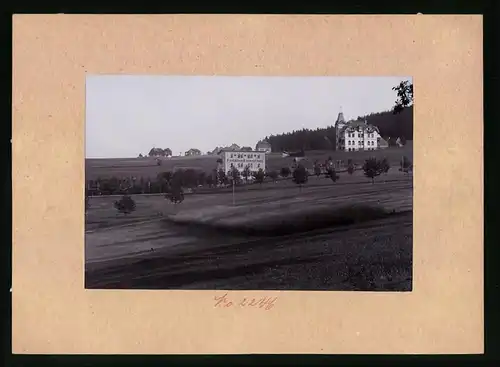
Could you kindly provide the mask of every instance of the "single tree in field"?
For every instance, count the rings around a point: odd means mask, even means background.
[[[383,158],[383,159],[380,163],[381,172],[387,175],[388,172],[390,168],[390,165],[387,159],[388,158]]]
[[[118,211],[126,215],[131,213],[132,212],[136,209],[136,204],[134,200],[128,195],[126,194],[122,196],[122,197],[119,201],[115,201],[114,206]]]
[[[372,180],[372,185],[374,182],[374,178],[381,174],[381,166],[380,161],[373,157],[366,160],[363,166],[364,175]]]
[[[317,159],[314,164],[314,174],[319,178],[321,174],[321,168],[319,163]]]
[[[406,174],[407,174],[411,171],[412,167],[412,163],[408,157],[404,156],[403,155],[400,165],[400,169],[398,169]]]
[[[293,182],[300,186],[299,187],[300,191],[302,190],[302,185],[305,184],[308,180],[308,173],[306,168],[301,164],[299,164],[295,169],[293,172]]]
[[[336,182],[339,178],[339,176],[336,171],[334,167],[331,167],[328,171],[328,177],[334,182]]]
[[[355,169],[354,164],[352,160],[353,159],[348,159],[347,166],[347,170],[348,174],[352,175],[354,173]]]
[[[276,181],[278,177],[278,172],[274,170],[270,171],[269,170],[266,174],[268,178],[269,177],[273,182],[277,182]]]
[[[217,183],[221,185],[224,185],[226,182],[226,175],[223,169],[219,169],[217,172]]]
[[[182,181],[174,179],[176,180],[172,180],[172,183],[170,187],[170,199],[172,203],[176,204],[181,203],[184,199],[184,191],[183,191],[181,182]]]
[[[157,175],[157,180],[160,184],[162,188],[166,188],[165,187],[170,185],[173,176],[172,172],[168,171],[164,172],[162,172]]]
[[[247,166],[249,165],[245,166],[244,170],[243,170],[242,175],[244,178],[246,182],[251,175],[251,171],[249,166]]]
[[[183,171],[183,186],[185,187],[192,188],[197,186],[199,181],[199,172],[198,172],[194,169],[188,168]]]
[[[208,186],[208,187],[212,187],[214,183],[213,177],[211,173],[209,176],[208,174],[205,181]]]
[[[280,175],[285,178],[289,177],[291,172],[290,168],[288,167],[282,167],[280,171]]]
[[[240,172],[239,171],[236,167],[232,167],[230,171],[228,172],[227,176],[230,178],[234,185],[238,184],[240,180],[241,176]]]
[[[265,177],[265,174],[262,168],[261,168],[256,172],[254,174],[255,182],[260,184],[261,186],[263,182]]]
[[[205,185],[207,180],[207,176],[205,171],[202,171],[198,173],[198,185],[202,185],[203,186]]]
[[[396,114],[401,113],[405,107],[410,107],[413,103],[413,84],[408,81],[403,81],[397,86],[391,89],[397,92],[397,99],[393,109],[393,113]]]

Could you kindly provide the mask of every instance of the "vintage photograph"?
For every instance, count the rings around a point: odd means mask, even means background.
[[[412,290],[413,210],[413,79],[405,76],[282,77],[220,76],[107,75],[88,75],[86,79],[85,192],[85,288],[91,289],[284,290],[308,290],[408,292]]]

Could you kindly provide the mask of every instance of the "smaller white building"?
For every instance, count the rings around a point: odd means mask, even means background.
[[[266,164],[266,152],[248,151],[220,151],[219,154],[222,160],[222,167],[227,174],[234,166],[241,174],[248,166],[251,172],[256,172],[260,169],[265,170]]]

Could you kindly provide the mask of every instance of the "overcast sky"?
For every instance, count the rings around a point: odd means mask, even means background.
[[[86,158],[136,157],[139,153],[147,154],[152,147],[171,148],[175,156],[191,148],[200,149],[204,154],[218,146],[225,146],[233,143],[254,148],[257,141],[268,135],[291,131],[295,129],[326,127],[334,123],[341,108],[346,119],[391,109],[396,99],[396,94],[391,88],[403,80],[412,80],[408,77],[232,77],[210,76],[159,76],[88,75],[86,83]]]

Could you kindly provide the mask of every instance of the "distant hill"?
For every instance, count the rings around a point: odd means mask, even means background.
[[[309,129],[304,129],[276,135],[272,135],[264,138],[271,144],[273,152],[281,152],[285,150],[315,150],[334,149],[335,139],[335,127],[332,125],[325,128]],[[385,138],[390,137],[392,138],[403,137],[407,140],[413,140],[413,106],[404,108],[400,114],[395,114],[391,111],[380,112],[358,117],[362,120],[366,119],[368,123],[378,127],[381,135]]]

